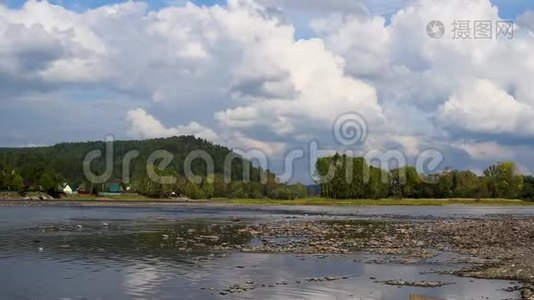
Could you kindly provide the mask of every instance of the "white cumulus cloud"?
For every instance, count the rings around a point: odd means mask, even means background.
[[[224,5],[203,6],[181,2],[175,6],[151,9],[143,2],[129,1],[77,12],[43,1],[30,0],[17,9],[0,6],[0,99],[9,112],[0,124],[6,131],[0,137],[7,140],[16,135],[16,144],[44,143],[30,140],[36,133],[16,124],[30,112],[36,122],[46,123],[51,116],[42,109],[51,102],[62,124],[73,132],[82,127],[85,134],[93,128],[95,132],[89,136],[120,130],[119,135],[141,138],[191,134],[232,147],[261,148],[272,155],[279,155],[289,148],[316,139],[334,147],[339,146],[332,142],[332,124],[343,113],[356,112],[365,118],[369,132],[364,149],[399,148],[412,157],[425,148],[440,148],[448,156],[482,161],[489,157],[521,157],[531,146],[528,141],[534,134],[534,127],[531,122],[534,112],[534,38],[532,34],[533,12],[527,12],[517,20],[514,39],[487,39],[453,40],[453,24],[455,20],[488,20],[493,23],[500,20],[498,9],[488,0],[395,1],[394,5],[381,0],[324,2],[313,1],[230,0]],[[446,33],[440,40],[427,37],[426,26],[431,19],[444,22]],[[299,18],[305,16],[314,19],[305,21],[315,31],[308,37],[299,39]],[[78,119],[106,120],[93,125]],[[304,11],[305,4],[310,7],[304,15],[294,15],[295,11]],[[371,9],[362,14],[362,5]],[[375,11],[390,11],[386,16]],[[74,136],[82,141],[86,136]]]

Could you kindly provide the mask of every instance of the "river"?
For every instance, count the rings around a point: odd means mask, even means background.
[[[376,263],[370,254],[331,255],[261,254],[232,251],[219,252],[203,251],[183,252],[165,241],[170,230],[203,230],[207,228],[217,229],[219,225],[230,223],[229,218],[239,218],[241,223],[267,221],[278,219],[334,219],[339,218],[362,219],[387,219],[474,218],[499,216],[521,217],[534,215],[534,207],[402,207],[238,207],[204,206],[150,207],[78,207],[46,206],[42,207],[0,207],[0,299],[329,299],[517,299],[519,293],[504,291],[518,283],[506,281],[463,278],[435,272],[460,267],[441,263],[439,257],[420,264]],[[401,279],[413,281],[441,281],[451,284],[436,288],[386,286],[382,281]],[[228,244],[248,242],[235,232],[218,232]],[[238,293],[230,287],[241,285]]]

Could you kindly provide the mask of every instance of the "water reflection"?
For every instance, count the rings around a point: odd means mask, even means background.
[[[136,297],[141,297],[152,294],[156,294],[160,283],[164,281],[165,277],[158,268],[152,264],[148,264],[140,262],[133,265],[125,266],[124,271],[124,281],[123,285],[127,294]]]

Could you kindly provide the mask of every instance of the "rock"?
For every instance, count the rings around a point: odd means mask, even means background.
[[[324,278],[328,281],[333,281],[339,279],[337,277],[331,276],[327,276]]]
[[[200,239],[206,240],[212,242],[218,242],[220,238],[218,237],[220,236],[211,235],[213,236],[200,236]]]
[[[525,285],[522,290],[521,295],[522,296],[522,300],[534,300],[534,286],[530,285]]]
[[[389,280],[384,282],[385,284],[390,285],[401,286],[422,287],[426,287],[430,288],[439,287],[450,284],[452,283],[446,283],[438,281],[421,281],[411,282],[400,280]]]

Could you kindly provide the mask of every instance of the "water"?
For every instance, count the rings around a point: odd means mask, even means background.
[[[358,215],[365,216],[387,216],[396,215],[413,218],[431,215],[446,217],[495,215],[504,211],[493,208],[421,208],[396,210],[392,208],[340,208],[280,207],[275,208],[247,207],[228,208],[214,207],[194,207],[154,208],[8,207],[0,208],[0,299],[482,299],[519,298],[518,292],[506,292],[502,289],[515,285],[509,281],[481,280],[429,273],[430,270],[442,270],[452,267],[430,261],[423,264],[375,264],[366,254],[329,256],[282,254],[255,254],[235,252],[211,252],[198,249],[190,253],[177,250],[173,238],[169,242],[161,237],[173,231],[185,237],[189,229],[221,236],[219,243],[238,244],[247,242],[248,237],[239,234],[239,224],[230,225],[229,216],[238,216],[248,222],[263,220],[294,218],[311,218]],[[436,280],[452,284],[437,288],[396,287],[384,285],[382,281],[400,279],[411,281]],[[244,284],[252,281],[256,289],[224,295],[219,293],[236,284]],[[340,279],[331,281],[307,282],[305,278],[321,278],[325,276],[334,276]],[[531,210],[506,210],[509,215],[533,214]]]

